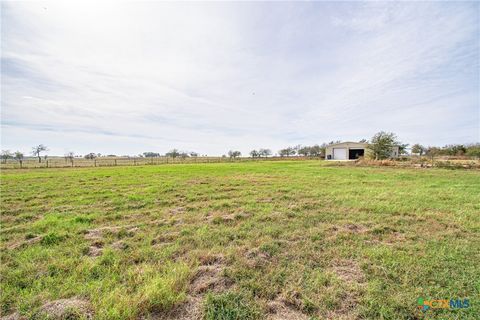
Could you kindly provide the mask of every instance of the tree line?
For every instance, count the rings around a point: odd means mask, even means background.
[[[410,154],[416,156],[427,156],[432,158],[438,156],[463,156],[480,157],[480,143],[464,144],[450,144],[442,147],[432,146],[424,146],[417,143],[412,145],[410,150]],[[370,140],[364,139],[358,141],[362,143],[367,143],[374,159],[386,159],[390,157],[392,148],[398,146],[400,155],[408,155],[408,144],[401,143],[395,133],[381,131],[375,134]],[[329,141],[331,142],[307,146],[297,145],[280,149],[276,155],[283,157],[299,156],[310,157],[325,157],[326,148],[330,145],[341,142],[339,141]],[[158,157],[183,158],[200,156],[197,152],[189,151],[181,151],[178,149],[173,149],[163,155],[157,152],[144,152],[137,157],[153,158]],[[0,158],[4,163],[9,159],[13,159],[22,163],[25,157],[23,153],[19,151],[13,152],[6,150],[1,151]],[[31,155],[37,158],[39,163],[42,159],[47,160],[47,146],[42,144],[32,147]],[[267,148],[253,149],[249,153],[250,158],[265,158],[273,155],[272,150]],[[242,156],[241,152],[237,150],[229,150],[223,157],[228,157],[232,159],[238,158]],[[68,152],[64,155],[65,161],[71,161],[75,158],[82,157],[73,152]],[[82,156],[86,159],[93,159],[103,156],[102,154],[93,152]],[[116,155],[104,155],[109,157],[116,157]]]

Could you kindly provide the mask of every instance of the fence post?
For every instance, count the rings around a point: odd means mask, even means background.
[[[114,165],[117,166],[117,159],[114,159]]]
[[[136,159],[134,157],[134,167],[136,164]]]
[[[49,167],[48,160],[46,160],[46,168],[48,168]]]
[[[96,167],[96,159],[94,159],[94,167]]]

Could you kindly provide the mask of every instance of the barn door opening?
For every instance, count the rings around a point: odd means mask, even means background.
[[[364,156],[364,149],[349,149],[349,159],[352,160],[357,159]]]

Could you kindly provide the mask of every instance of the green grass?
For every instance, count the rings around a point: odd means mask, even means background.
[[[44,303],[62,298],[79,297],[91,303],[96,319],[136,319],[143,316],[172,312],[181,305],[190,303],[191,287],[203,267],[212,267],[212,257],[221,257],[221,262],[213,265],[221,271],[215,276],[228,280],[229,285],[216,292],[209,289],[197,295],[202,301],[202,313],[205,319],[242,319],[265,318],[270,311],[269,304],[276,301],[310,318],[427,319],[476,319],[480,313],[480,171],[459,170],[332,166],[323,161],[262,162],[68,169],[5,170],[1,173],[1,315],[17,311],[31,318]],[[416,309],[419,296],[428,299],[469,298],[471,308],[459,310],[430,310],[423,314]],[[108,227],[96,233],[91,230]]]
[[[256,307],[252,301],[238,293],[228,292],[221,294],[209,294],[206,299],[205,306],[205,320],[240,320],[242,319],[249,320],[259,319],[260,314],[256,309]]]

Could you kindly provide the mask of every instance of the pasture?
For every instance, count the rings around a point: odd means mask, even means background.
[[[335,166],[322,161],[263,161],[251,162],[152,166],[15,170],[3,170],[1,176],[1,314],[36,319],[60,316],[69,319],[415,319],[476,319],[480,313],[480,170],[462,170]],[[419,296],[428,299],[469,299],[471,307],[457,310],[439,309],[422,312],[416,307]]]

